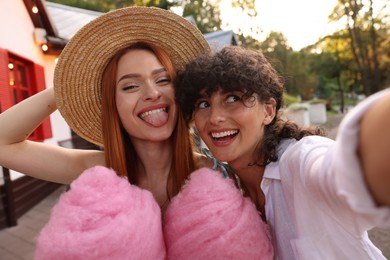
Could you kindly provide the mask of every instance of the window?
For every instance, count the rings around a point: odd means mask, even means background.
[[[46,88],[43,67],[32,62],[17,55],[10,53],[4,49],[0,49],[0,112],[5,110],[14,105],[22,101],[32,95]],[[30,140],[39,141],[52,137],[50,119],[48,118],[33,132],[29,138]]]

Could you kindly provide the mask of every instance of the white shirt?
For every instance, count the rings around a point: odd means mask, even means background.
[[[305,137],[299,141],[291,140],[283,140],[279,148],[279,161],[270,163],[266,168],[261,186],[266,198],[265,211],[274,241],[276,259],[354,259],[385,259],[380,250],[376,248],[368,238],[367,230],[375,226],[390,225],[390,207],[377,208],[365,184],[363,174],[356,153],[358,143],[359,119],[375,101],[389,91],[385,90],[371,96],[357,106],[348,114],[340,125],[336,142],[330,139],[318,136]]]

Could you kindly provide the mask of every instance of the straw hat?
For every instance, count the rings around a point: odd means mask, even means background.
[[[101,120],[102,98],[101,84],[103,71],[111,58],[120,50],[135,43],[140,41],[154,44],[162,48],[171,59],[176,69],[182,69],[184,65],[209,48],[208,44],[199,30],[192,24],[184,18],[164,9],[149,7],[129,7],[112,11],[102,15],[92,21],[79,30],[66,45],[62,52],[54,72],[54,86],[57,106],[61,114],[72,129],[81,137],[99,146],[103,146],[102,124]]]

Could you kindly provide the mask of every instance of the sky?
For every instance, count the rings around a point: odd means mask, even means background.
[[[258,14],[254,21],[250,21],[247,17],[243,17],[240,13],[234,11],[230,6],[231,0],[221,0],[221,18],[224,24],[225,29],[230,29],[237,31],[238,26],[245,24],[256,23],[263,31],[261,35],[256,37],[259,41],[264,40],[270,31],[282,32],[287,39],[288,45],[297,51],[305,47],[318,41],[318,39],[333,32],[338,25],[328,24],[328,17],[337,3],[337,0],[256,0],[256,9]],[[225,24],[227,22],[231,24]]]

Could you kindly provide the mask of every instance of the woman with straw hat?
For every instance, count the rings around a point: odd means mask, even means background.
[[[48,89],[29,98],[0,115],[0,164],[33,177],[66,184],[71,183],[70,191],[63,194],[54,209],[50,220],[38,239],[36,259],[165,259],[165,246],[169,247],[168,258],[173,259],[184,258],[191,248],[193,257],[202,252],[211,259],[248,255],[247,259],[272,258],[272,248],[266,228],[251,202],[243,198],[232,182],[227,183],[220,173],[209,180],[210,170],[202,170],[193,176],[197,181],[188,179],[191,172],[204,166],[214,167],[215,163],[193,151],[188,127],[174,98],[174,81],[176,72],[197,56],[209,50],[209,46],[198,29],[185,19],[166,10],[142,7],[132,7],[112,11],[97,18],[85,26],[71,39],[62,52],[55,70],[54,89]],[[58,107],[67,123],[78,135],[99,146],[103,150],[86,150],[68,149],[26,140],[27,136]],[[186,180],[188,190],[195,190],[183,194],[175,200],[174,206],[169,208],[169,202],[180,190]],[[167,207],[170,213],[166,219],[165,242],[163,237],[160,212],[164,213]],[[199,211],[199,205],[208,204]],[[222,217],[229,221],[218,221]],[[178,223],[176,219],[187,220]],[[208,216],[203,215],[206,208]],[[190,232],[193,239],[188,239]]]
[[[194,158],[187,126],[182,119],[181,113],[174,100],[173,82],[176,71],[182,68],[189,61],[209,49],[208,44],[199,30],[185,19],[169,11],[157,8],[133,7],[116,10],[103,15],[86,25],[74,35],[62,52],[55,69],[54,78],[54,89],[48,89],[30,98],[1,114],[0,121],[0,139],[1,149],[0,164],[7,167],[34,177],[60,183],[69,183],[80,175],[84,170],[96,165],[101,165],[112,168],[121,176],[127,176],[130,182],[151,191],[162,208],[170,197],[177,193],[185,179],[202,161]],[[30,133],[48,116],[53,112],[58,108],[61,114],[72,129],[81,137],[103,148],[104,151],[68,149],[26,140],[26,133]],[[154,175],[158,171],[160,180]]]

